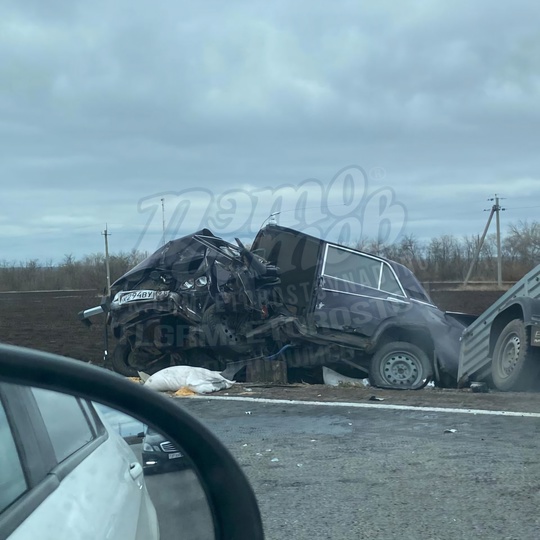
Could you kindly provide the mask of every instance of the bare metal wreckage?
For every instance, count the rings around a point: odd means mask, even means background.
[[[299,369],[320,375],[322,365],[353,376],[368,376],[372,385],[387,388],[420,389],[433,379],[438,386],[456,386],[461,333],[474,317],[463,314],[443,312],[436,307],[412,272],[401,264],[313,237],[293,229],[271,224],[259,231],[249,250],[237,238],[236,245],[215,236],[207,229],[169,242],[116,281],[100,306],[79,313],[83,320],[103,310],[117,343],[111,357],[112,369],[129,377],[140,371],[151,373],[172,365],[187,364],[223,371],[229,376],[242,376],[243,368],[256,358],[285,362],[289,374]]]

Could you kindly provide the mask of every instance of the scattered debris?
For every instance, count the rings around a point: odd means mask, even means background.
[[[323,373],[323,380],[325,385],[332,386],[343,386],[364,387],[369,386],[369,379],[358,379],[349,377],[342,375],[335,371],[325,366],[324,365],[322,369]]]
[[[456,433],[457,431],[456,429],[452,428],[450,429],[445,429],[444,431],[445,435],[446,433],[451,434]]]
[[[279,459],[278,458],[275,458],[271,459],[271,462],[279,462]]]
[[[150,377],[150,375],[144,372],[140,371],[138,371],[138,374],[140,379],[144,384]],[[134,377],[129,377],[132,378]]]
[[[371,395],[368,400],[371,401],[384,401],[384,398],[379,397],[374,395]]]
[[[184,365],[169,367],[161,370],[146,379],[143,385],[154,390],[162,392],[169,391],[175,392],[184,387],[188,388],[194,392],[200,394],[205,394],[232,387],[235,382],[224,378],[220,373],[203,368]],[[141,380],[145,374],[141,372]]]
[[[245,413],[246,415],[250,415],[253,413],[250,411],[246,411]]]
[[[470,384],[470,388],[473,393],[488,393],[489,391],[488,385],[484,382],[473,382]]]
[[[433,388],[435,387],[435,383],[433,380],[429,382],[426,386],[428,388]]]
[[[303,464],[302,463],[298,463],[297,466],[298,467],[303,467]]]
[[[195,395],[197,395],[197,393],[187,387],[183,387],[172,394],[176,397],[187,397]]]

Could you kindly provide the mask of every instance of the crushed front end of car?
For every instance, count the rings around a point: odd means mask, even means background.
[[[118,340],[112,354],[112,365],[115,371],[128,375],[135,375],[139,371],[151,373],[174,364],[200,365],[218,370],[225,369],[227,352],[238,352],[250,349],[237,330],[240,324],[249,321],[251,327],[268,316],[265,288],[278,282],[277,269],[251,253],[240,243],[235,246],[215,236],[206,228],[191,235],[169,242],[120,278],[111,287],[111,294],[103,304],[113,336]]]

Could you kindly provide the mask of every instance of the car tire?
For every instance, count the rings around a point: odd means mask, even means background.
[[[130,344],[126,339],[122,339],[116,344],[111,357],[111,362],[114,371],[122,375],[129,377],[138,377],[138,373],[136,369],[129,364],[129,356],[132,351]]]
[[[141,366],[140,370],[130,364],[129,358],[132,353],[132,349],[130,344],[127,339],[121,339],[113,350],[111,363],[114,371],[127,377],[139,377],[139,371],[143,371],[149,375],[151,375],[171,365],[170,355],[164,355],[164,359],[162,360],[150,362],[146,367]]]
[[[540,370],[540,359],[537,352],[531,346],[529,340],[529,333],[522,320],[514,319],[507,324],[500,333],[495,345],[492,358],[492,380],[495,387],[502,391],[528,390],[535,382]]]
[[[369,380],[371,385],[381,388],[415,390],[423,388],[433,378],[433,367],[426,353],[419,347],[411,343],[398,341],[385,344],[376,351],[372,358],[369,371]]]

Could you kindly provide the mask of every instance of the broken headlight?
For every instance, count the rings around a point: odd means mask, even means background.
[[[206,276],[199,276],[195,281],[195,286],[198,288],[203,288],[207,286],[208,282],[208,280]]]
[[[185,291],[193,289],[195,287],[199,289],[206,287],[208,283],[208,280],[206,276],[201,276],[195,279],[190,279],[185,281],[180,285],[180,289]]]
[[[180,285],[180,289],[183,290],[191,290],[194,286],[195,284],[193,279],[188,279],[190,280],[187,280]]]

